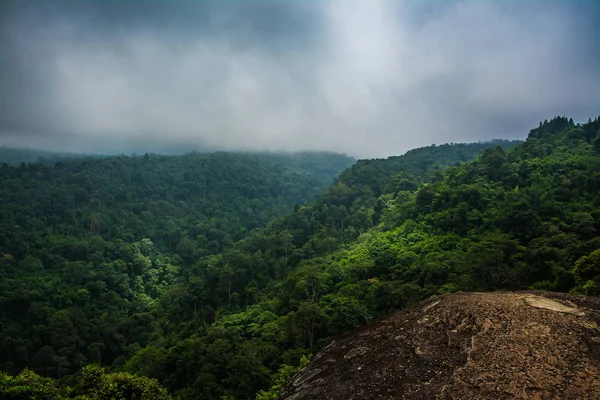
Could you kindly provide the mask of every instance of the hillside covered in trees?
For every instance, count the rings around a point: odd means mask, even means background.
[[[18,167],[0,166],[0,366],[5,372],[16,373],[27,366],[46,376],[57,377],[67,376],[90,362],[108,365],[146,343],[155,329],[154,304],[180,275],[182,269],[191,266],[204,255],[214,253],[245,236],[253,229],[313,198],[329,185],[340,172],[355,160],[346,156],[326,153],[256,154],[213,153],[172,157],[154,155],[59,161],[56,165],[24,164]]]
[[[458,165],[452,161],[445,170],[417,168],[421,155],[437,161],[457,148],[449,145],[420,149],[397,158],[360,161],[341,174],[337,182],[312,204],[300,208],[248,236],[223,252],[199,260],[158,304],[159,335],[124,364],[127,371],[156,378],[183,398],[253,398],[253,392],[274,384],[277,389],[283,376],[338,335],[350,329],[431,296],[460,291],[482,291],[536,289],[598,295],[600,242],[597,232],[600,227],[600,121],[596,119],[580,126],[567,118],[557,117],[532,130],[525,142],[515,147],[488,145],[475,160]],[[260,392],[259,399],[273,398],[270,392]]]
[[[270,399],[296,366],[342,332],[428,297],[451,292],[538,289],[600,296],[600,119],[580,125],[559,116],[531,131],[525,143],[505,142],[431,146],[384,160],[361,160],[340,174],[333,184],[309,204],[301,205],[292,184],[284,190],[271,190],[263,198],[273,202],[272,212],[259,219],[261,208],[235,203],[234,187],[222,180],[222,194],[203,193],[203,173],[186,174],[176,166],[186,158],[173,158],[169,167],[160,168],[161,157],[131,159],[130,180],[115,186],[118,159],[48,167],[4,168],[2,190],[1,282],[2,370],[15,375],[24,367],[67,384],[72,374],[85,364],[97,363],[125,373],[157,379],[172,395],[185,399]],[[248,162],[252,156],[247,157],[231,175],[239,182],[249,182],[243,173],[254,173]],[[221,153],[222,162],[215,172],[230,169],[235,155]],[[147,172],[147,162],[166,174],[150,173],[140,180],[133,166]],[[68,201],[78,206],[61,212],[49,211]],[[197,207],[205,199],[210,200],[212,208]],[[55,173],[78,165],[81,169],[59,174]],[[287,215],[283,204],[297,203]],[[33,183],[54,176],[46,186]],[[277,178],[270,169],[264,183]],[[87,188],[78,198],[77,184]]]
[[[197,378],[168,383],[161,372],[139,370],[148,366],[159,371],[163,366],[160,357],[143,366],[159,341],[161,352],[170,347],[171,330],[178,331],[185,337],[203,332],[195,326],[209,326],[223,316],[259,301],[260,292],[272,281],[285,277],[299,262],[295,244],[280,250],[291,239],[277,225],[293,223],[293,218],[305,218],[309,224],[306,235],[311,236],[328,226],[329,209],[320,210],[349,178],[344,177],[309,207],[301,205],[323,191],[353,159],[333,154],[302,153],[293,155],[214,153],[174,157],[152,156],[58,161],[55,165],[23,164],[16,168],[5,165],[0,169],[0,213],[1,285],[0,307],[1,367],[6,372],[17,375],[25,366],[40,375],[68,381],[84,365],[94,363],[151,376],[159,375],[162,383],[183,396],[218,396],[235,391],[216,373],[210,378],[214,383],[199,392],[189,388]],[[420,180],[448,165],[472,159],[490,145],[481,143],[468,145],[447,145],[414,150],[401,157],[369,161],[378,171],[368,179],[382,179],[404,170]],[[280,360],[273,360],[245,393],[246,398],[267,385]],[[376,186],[385,182],[372,182],[375,192],[353,194],[362,199],[361,209],[368,214],[379,194]],[[244,259],[227,264],[232,253],[243,247],[254,254],[258,264],[243,265]],[[359,218],[355,222],[355,233],[376,223]],[[277,219],[265,230],[255,229],[295,208],[289,216]],[[317,222],[307,219],[307,208],[322,214]],[[350,207],[342,216],[360,213]],[[260,242],[271,248],[261,255]],[[191,302],[183,296],[192,291]],[[239,371],[242,379],[250,372]],[[299,235],[294,242],[307,240]]]
[[[18,166],[23,163],[28,164],[41,164],[52,165],[60,161],[80,159],[87,159],[100,158],[103,156],[73,153],[64,153],[47,151],[41,150],[13,148],[0,146],[0,164],[7,164],[10,166]]]

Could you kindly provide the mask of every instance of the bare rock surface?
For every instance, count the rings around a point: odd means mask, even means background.
[[[600,299],[566,294],[530,291],[532,292],[459,293],[433,298],[349,333],[335,340],[294,376],[280,394],[280,400],[318,400],[419,399],[600,399]]]

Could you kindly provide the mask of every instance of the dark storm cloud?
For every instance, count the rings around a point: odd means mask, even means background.
[[[365,157],[399,154],[413,147],[436,143],[483,140],[495,137],[521,137],[541,120],[560,114],[584,120],[600,111],[599,54],[597,24],[598,7],[596,1],[442,1],[412,2],[365,0],[304,2],[300,1],[60,1],[53,2],[11,1],[0,4],[0,144],[65,150],[107,152],[205,148],[290,150],[319,149],[339,151]]]

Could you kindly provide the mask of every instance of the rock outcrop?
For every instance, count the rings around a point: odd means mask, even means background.
[[[600,399],[600,299],[547,292],[501,292],[497,293],[458,293],[433,298],[349,333],[332,342],[304,368],[296,374],[280,394],[280,400],[311,400],[425,399]]]

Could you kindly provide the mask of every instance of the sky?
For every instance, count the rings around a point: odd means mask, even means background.
[[[600,113],[600,5],[597,0],[228,0],[215,1],[191,0],[1,0],[0,5],[0,146],[94,153],[185,152],[195,150],[278,151],[327,150],[364,158],[398,155],[410,149],[437,143],[484,141],[495,138],[522,138],[541,121],[560,114],[582,122]]]

